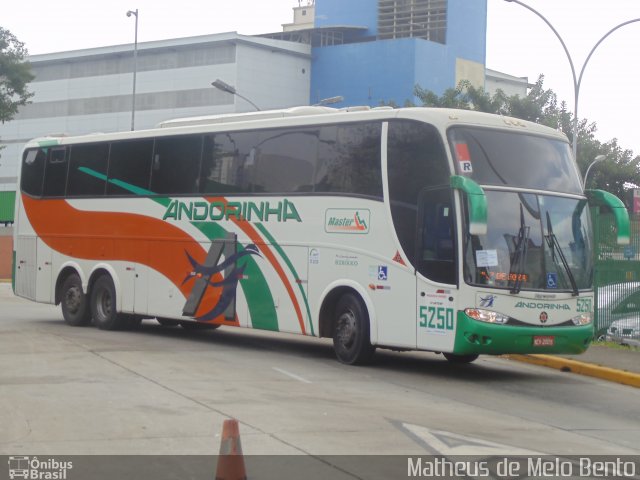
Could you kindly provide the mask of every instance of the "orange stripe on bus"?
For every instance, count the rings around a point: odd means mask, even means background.
[[[127,261],[148,266],[168,278],[187,299],[193,286],[193,280],[183,283],[188,273],[192,271],[192,267],[185,254],[187,250],[196,261],[203,263],[206,257],[206,250],[189,235],[180,229],[164,221],[138,214],[114,212],[87,212],[76,209],[63,199],[35,200],[23,194],[22,201],[29,220],[39,237],[52,249],[69,257],[99,261]],[[211,310],[216,304],[222,291],[221,287],[210,287],[207,291],[195,316],[199,316]],[[236,317],[234,322],[224,321],[224,316],[220,316],[212,323],[239,324]],[[222,274],[216,274],[214,281],[222,281]]]

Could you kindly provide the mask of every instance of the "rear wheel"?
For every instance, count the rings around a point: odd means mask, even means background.
[[[333,339],[334,350],[339,361],[346,364],[352,365],[369,363],[375,351],[375,347],[371,346],[370,339],[369,317],[361,299],[355,294],[348,293],[342,296],[336,305]]]
[[[86,326],[91,320],[91,314],[88,296],[84,294],[80,278],[78,274],[74,273],[66,277],[61,288],[61,308],[64,319],[66,323],[72,326]]]
[[[116,330],[126,328],[128,321],[128,317],[123,314],[119,314],[116,309],[116,296],[115,287],[110,276],[104,275],[96,280],[91,290],[91,311],[94,323],[99,328],[105,330]]]
[[[449,353],[443,353],[444,356],[449,362],[459,364],[466,364],[471,363],[476,360],[480,356],[477,354],[460,355]]]

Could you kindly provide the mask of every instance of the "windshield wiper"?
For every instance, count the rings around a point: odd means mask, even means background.
[[[511,281],[512,275],[515,275],[515,279],[514,284],[510,291],[511,294],[518,294],[521,290],[522,280],[524,276],[524,269],[526,264],[526,260],[530,230],[530,227],[525,224],[523,206],[524,205],[520,204],[520,228],[517,237],[515,249],[511,261],[511,271],[509,275],[509,282]],[[513,270],[515,264],[515,273]]]
[[[550,218],[548,210],[546,213],[547,229],[548,234],[544,236],[551,251],[551,257],[554,264],[557,264],[556,259],[556,250],[563,266],[566,272],[572,288],[572,295],[578,297],[579,293],[576,281],[572,271],[567,261],[563,251],[557,238],[553,232],[552,224]]]

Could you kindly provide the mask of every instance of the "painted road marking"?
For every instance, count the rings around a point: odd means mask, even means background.
[[[302,377],[287,371],[283,369],[281,369],[277,367],[272,367],[273,369],[274,370],[296,380],[304,383],[311,384],[312,382]]]

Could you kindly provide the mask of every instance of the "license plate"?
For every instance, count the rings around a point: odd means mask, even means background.
[[[555,337],[553,336],[534,336],[533,339],[533,346],[537,347],[541,347],[554,346],[555,344]]]

